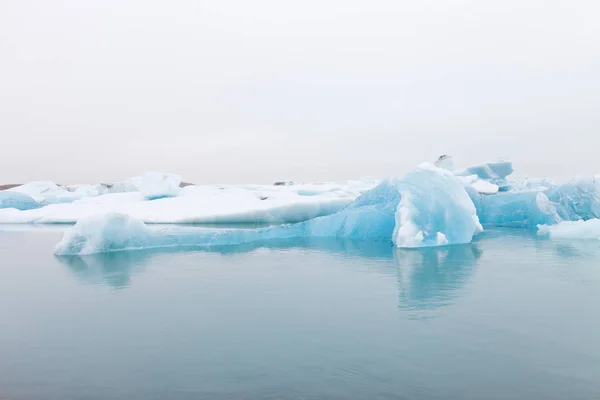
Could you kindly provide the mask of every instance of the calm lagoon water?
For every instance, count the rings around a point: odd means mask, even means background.
[[[63,233],[58,230],[0,230],[0,398],[16,400],[59,399],[555,399],[600,399],[600,242],[555,242],[517,231],[489,232],[470,245],[424,250],[400,251],[385,245],[328,241],[321,242],[287,241],[209,251],[152,251],[119,253],[83,258],[55,258],[51,252]]]

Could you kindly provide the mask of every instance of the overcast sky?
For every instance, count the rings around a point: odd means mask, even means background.
[[[433,161],[442,153],[452,154],[459,166],[499,158],[512,159],[521,175],[564,177],[600,172],[600,2],[594,0],[506,0],[502,1],[464,0],[313,0],[293,1],[271,0],[154,1],[144,0],[0,0],[0,183],[46,180],[69,183],[121,180],[150,169],[179,173],[187,181],[199,183],[270,182],[283,179],[303,181],[351,179],[369,175],[379,177],[401,175],[423,161]]]

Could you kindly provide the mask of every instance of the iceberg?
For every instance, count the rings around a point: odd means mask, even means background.
[[[561,218],[568,221],[585,220],[600,218],[600,181],[596,177],[589,179],[579,179],[571,181],[561,185],[555,185],[544,191],[550,201],[556,205],[556,209]]]
[[[181,179],[178,175],[167,173],[149,171],[140,176],[124,181],[113,184],[85,185],[58,185],[51,181],[35,181],[6,190],[9,191],[23,194],[32,198],[42,206],[54,204],[70,203],[80,199],[114,193],[141,192],[144,197],[149,200],[167,197],[172,197],[178,195]]]
[[[80,191],[77,187],[73,187],[69,190],[65,187],[58,186],[56,183],[49,181],[35,181],[6,190],[8,191],[23,194],[28,196],[41,205],[65,203],[71,202],[80,198],[99,194],[95,191],[91,193],[84,189]]]
[[[237,186],[190,186],[180,189],[178,196],[149,200],[140,192],[111,193],[93,197],[82,198],[71,203],[53,204],[41,208],[24,211],[9,209],[0,209],[0,223],[18,224],[23,223],[75,223],[80,220],[97,214],[114,213],[126,214],[145,223],[156,224],[174,223],[179,224],[265,224],[301,222],[309,219],[334,213],[351,204],[361,192],[351,188],[331,190],[322,187],[322,192],[307,197],[297,193],[302,185],[287,187],[280,187],[268,185],[249,188]]]
[[[393,241],[397,247],[424,247],[451,244],[462,244],[471,242],[473,235],[483,230],[476,213],[476,208],[464,187],[452,173],[429,164],[423,164],[416,170],[408,174],[399,184],[401,199],[395,217],[395,227],[393,235]]]
[[[132,179],[133,186],[148,200],[153,200],[168,197],[174,197],[179,194],[181,181],[181,177],[175,174],[151,171],[149,171],[138,177]]]
[[[27,195],[22,193],[5,190],[0,191],[0,209],[11,209],[18,210],[22,211],[35,209],[40,207],[40,204],[31,197]]]
[[[600,217],[600,187],[596,179],[580,179],[557,185],[548,180],[538,181],[532,184],[520,185],[520,188],[492,195],[477,193],[473,190],[467,190],[477,209],[477,213],[482,224],[489,227],[506,227],[536,229],[538,225],[552,225],[564,221],[587,220]]]
[[[321,238],[358,241],[383,242],[403,248],[444,246],[471,242],[483,228],[507,227],[534,230],[540,229],[541,233],[567,226],[569,221],[589,221],[600,219],[600,176],[557,184],[548,179],[516,181],[507,179],[513,171],[512,163],[507,161],[487,163],[456,170],[451,156],[441,156],[434,164],[423,164],[401,178],[374,179],[370,178],[339,184],[327,182],[307,184],[283,181],[279,184],[265,185],[213,185],[181,187],[181,178],[174,174],[151,172],[116,184],[59,186],[51,182],[34,182],[17,188],[0,198],[0,223],[76,223],[70,236],[66,235],[57,251],[62,254],[83,254],[131,249],[179,246],[198,246],[203,247],[244,244],[284,238],[302,239]],[[254,229],[215,229],[183,227],[158,227],[154,224],[253,224]]]
[[[564,221],[554,225],[540,225],[538,228],[538,235],[545,236],[555,239],[591,239],[600,240],[600,219],[591,219],[586,221],[582,220],[576,221]]]
[[[495,195],[481,195],[478,200],[474,201],[480,221],[485,227],[500,227],[523,228],[535,229],[539,224],[554,224],[563,220],[557,212],[555,206],[548,198],[544,192],[533,192],[499,193]]]
[[[176,247],[207,247],[244,244],[264,240],[297,237],[299,232],[287,225],[256,229],[243,229],[172,227],[153,229],[144,223],[125,214],[111,213],[97,215],[78,221],[73,228],[66,232],[62,239],[55,248],[55,255],[86,255],[119,251]]]
[[[268,240],[288,238],[328,238],[370,241],[386,241],[400,247],[426,247],[470,242],[474,234],[481,230],[474,205],[461,183],[452,173],[429,164],[424,164],[400,180],[392,179],[385,180],[373,189],[362,194],[350,205],[335,213],[298,223],[254,229],[220,229],[173,227],[154,229],[127,214],[117,213],[90,216],[79,220],[56,247],[55,255],[79,255],[126,250],[172,247],[206,247],[244,244]]]

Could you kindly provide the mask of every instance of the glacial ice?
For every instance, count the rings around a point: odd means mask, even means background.
[[[71,202],[83,197],[96,196],[98,193],[94,191],[90,192],[89,189],[90,185],[81,188],[73,187],[69,190],[65,187],[58,186],[56,183],[49,181],[36,181],[9,189],[7,191],[26,195],[30,197],[40,205],[45,205]]]
[[[511,162],[488,163],[456,170],[451,156],[443,156],[434,164],[423,164],[402,178],[390,178],[380,181],[370,178],[343,184],[329,183],[266,185],[217,185],[180,187],[180,178],[173,174],[152,172],[113,185],[90,185],[58,186],[51,182],[35,182],[7,191],[0,192],[0,223],[77,223],[56,249],[59,254],[81,254],[137,248],[183,246],[222,246],[285,238],[331,238],[347,240],[388,242],[398,247],[417,247],[440,246],[470,242],[482,228],[508,227],[536,230],[547,236],[561,235],[563,231],[588,231],[600,217],[600,176],[557,184],[548,179],[516,181],[509,179],[513,169]],[[220,229],[172,227],[158,227],[146,224],[225,224],[229,223],[284,224],[254,229]]]
[[[462,184],[452,173],[429,164],[423,164],[414,171],[408,174],[399,183],[401,198],[395,217],[395,227],[393,235],[393,241],[397,247],[423,247],[450,244],[469,243],[474,235],[482,230],[474,205]]]
[[[488,227],[535,228],[540,224],[554,224],[562,220],[558,214],[555,207],[549,200],[545,193],[541,192],[508,192],[495,195],[485,195],[479,196],[479,199],[474,201],[477,208],[477,213],[483,226]]]
[[[138,177],[132,179],[132,182],[139,192],[141,192],[145,199],[150,200],[154,200],[167,197],[172,197],[177,196],[180,190],[181,177],[175,174],[151,171],[149,171]]]
[[[492,180],[503,180],[513,172],[512,162],[504,161],[500,161],[498,162],[492,162],[469,167],[463,170],[454,171],[456,175],[466,176],[471,175],[477,175],[479,179]]]
[[[152,228],[126,214],[114,213],[93,216],[79,220],[72,230],[66,233],[54,252],[59,255],[88,254],[133,249],[181,246],[211,246],[234,245],[274,239],[312,237],[394,242],[397,247],[426,247],[470,242],[473,235],[481,230],[472,201],[459,180],[449,172],[430,165],[423,165],[400,180],[393,179],[385,180],[373,189],[364,193],[347,207],[333,214],[312,219],[298,223],[254,229],[220,229],[169,227],[158,230]]]
[[[0,223],[18,224],[23,223],[75,223],[79,220],[98,214],[115,212],[128,215],[145,223],[210,224],[246,223],[260,224],[298,222],[334,213],[349,205],[365,188],[358,185],[347,186],[317,185],[300,185],[287,187],[267,185],[261,186],[188,186],[181,189],[176,197],[147,200],[141,192],[112,193],[91,197],[82,198],[71,203],[53,204],[41,208],[24,211],[9,209],[0,209]],[[309,196],[298,194],[305,187],[313,194]]]
[[[540,225],[538,228],[538,234],[542,236],[547,236],[554,239],[593,239],[600,240],[600,219],[595,218],[595,219],[572,221],[564,221],[554,225]]]
[[[476,193],[472,190],[468,191],[477,209],[477,213],[482,224],[489,227],[506,227],[536,229],[537,225],[551,225],[564,221],[588,220],[594,218],[600,218],[600,185],[596,178],[591,179],[579,179],[548,187],[549,181],[529,187],[522,185],[517,189],[492,195],[483,195]]]
[[[53,251],[57,255],[85,255],[117,251],[177,247],[207,247],[244,244],[263,240],[299,237],[301,231],[289,228],[295,225],[281,225],[272,227],[255,229],[205,228],[196,228],[176,226],[170,226],[159,228],[152,228],[140,221],[125,214],[114,213],[96,215],[78,221],[73,228],[66,232]]]
[[[558,215],[564,220],[568,221],[572,221],[581,219],[586,220],[596,218],[600,218],[600,177],[595,177],[590,179],[579,179],[573,180],[564,184],[552,186],[544,192],[550,201],[555,204]]]
[[[0,192],[0,209],[11,209],[23,211],[24,210],[29,210],[39,208],[40,204],[36,202],[33,198],[25,194],[17,192],[13,192],[6,190]]]

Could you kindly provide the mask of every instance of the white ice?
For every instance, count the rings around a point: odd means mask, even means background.
[[[145,199],[149,200],[153,200],[166,197],[172,197],[177,196],[180,190],[181,177],[175,174],[161,172],[149,171],[138,177],[132,179],[132,183],[140,193],[141,192]]]
[[[81,219],[98,214],[114,212],[128,215],[134,218],[147,223],[274,223],[297,222],[333,213],[348,205],[361,193],[371,187],[373,183],[369,181],[365,183],[358,181],[346,185],[328,184],[299,184],[292,186],[252,185],[238,186],[232,185],[210,186],[189,186],[178,190],[178,196],[149,200],[145,199],[149,192],[134,192],[112,193],[97,196],[81,198],[70,203],[54,204],[33,210],[21,211],[14,209],[0,209],[0,223],[74,223]]]
[[[600,219],[591,219],[586,221],[581,220],[577,221],[564,221],[554,225],[538,225],[538,235],[547,236],[554,239],[593,239],[600,240]]]

